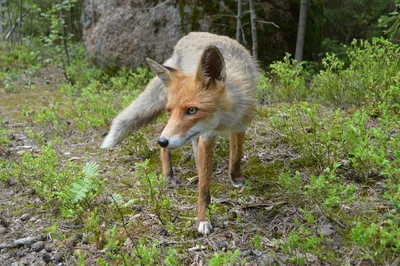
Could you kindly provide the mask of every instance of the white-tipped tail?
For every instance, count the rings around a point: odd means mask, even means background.
[[[139,129],[139,128],[148,124],[161,114],[165,108],[166,100],[166,96],[165,89],[159,78],[155,77],[148,84],[143,92],[127,107],[121,112],[117,116],[112,122],[111,128],[108,134],[102,143],[101,148],[111,148],[116,146],[117,144],[134,131]]]
[[[115,147],[117,145],[117,141],[113,138],[113,135],[111,131],[110,131],[104,140],[101,146],[102,149],[106,149]]]

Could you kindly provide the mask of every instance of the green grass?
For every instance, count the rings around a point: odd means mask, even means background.
[[[83,61],[83,47],[77,47],[72,52],[74,59],[68,73],[74,84],[63,82],[58,91],[60,97],[38,107],[28,102],[21,106],[19,117],[31,126],[22,130],[41,151],[17,154],[0,161],[0,181],[6,182],[13,178],[20,186],[31,187],[45,200],[59,206],[65,219],[75,219],[84,225],[82,231],[88,235],[88,242],[104,252],[97,260],[98,265],[118,264],[135,265],[173,265],[190,263],[188,248],[204,245],[204,257],[209,265],[237,265],[254,262],[260,253],[275,262],[284,260],[287,265],[309,265],[317,261],[334,265],[364,261],[373,265],[394,264],[400,249],[400,129],[400,47],[381,39],[376,39],[370,42],[359,41],[346,48],[349,63],[345,64],[334,55],[327,55],[323,61],[324,69],[312,74],[305,67],[295,67],[289,56],[271,66],[271,73],[260,79],[258,95],[260,101],[272,104],[258,106],[256,117],[246,136],[244,172],[248,178],[246,190],[239,192],[228,186],[227,165],[228,141],[221,136],[216,147],[212,196],[226,201],[216,201],[210,207],[209,214],[219,233],[232,233],[232,239],[228,237],[224,248],[215,248],[221,236],[211,235],[209,242],[195,233],[196,185],[188,185],[172,190],[166,188],[166,182],[160,174],[157,146],[154,142],[167,118],[162,117],[156,123],[129,137],[118,150],[100,153],[96,147],[101,141],[101,133],[106,131],[112,118],[138,95],[152,76],[148,69],[140,68],[136,70],[122,69],[114,73],[107,73]],[[172,154],[176,173],[183,182],[195,175],[193,162],[187,159],[190,154],[189,147]],[[0,58],[7,60],[19,58],[9,69],[17,76],[9,81],[11,86],[22,69],[30,69],[31,60],[28,55],[17,57],[0,49]],[[16,130],[0,122],[0,142],[2,151],[7,151],[13,142],[10,135]],[[66,160],[64,148],[69,148],[81,158],[78,162]],[[79,250],[74,254],[78,261],[87,261],[91,255]],[[71,236],[57,234],[58,230],[54,227],[47,229],[57,239],[63,240]],[[69,147],[72,143],[82,145],[76,150]],[[14,90],[16,96],[24,91]],[[251,205],[261,203],[263,207]]]

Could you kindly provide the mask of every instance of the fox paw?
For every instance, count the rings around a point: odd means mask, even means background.
[[[213,228],[210,222],[206,221],[200,221],[198,225],[198,232],[204,235],[208,235],[209,234],[213,231]]]
[[[232,175],[231,174],[231,179],[234,187],[239,188],[243,188],[245,185],[246,178],[245,180],[245,178],[241,176],[237,177],[235,177]]]

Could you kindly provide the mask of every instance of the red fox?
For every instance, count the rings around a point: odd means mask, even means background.
[[[185,144],[191,142],[193,147],[199,179],[199,185],[197,226],[199,233],[206,235],[212,233],[212,226],[206,217],[206,209],[210,201],[210,180],[212,173],[212,161],[215,136],[221,132],[229,132],[230,144],[229,174],[235,187],[244,187],[245,179],[242,174],[240,168],[245,131],[253,116],[255,107],[255,94],[258,71],[257,65],[247,50],[237,42],[227,37],[208,33],[193,32],[181,39],[175,46],[172,57],[162,65],[150,59],[146,59],[156,76],[149,83],[143,93],[135,100],[113,120],[110,130],[101,147],[106,148],[113,147],[132,132],[149,123],[166,109],[169,119],[157,142],[161,148],[161,160],[163,174],[168,178],[170,183],[176,182],[173,176],[170,151],[181,147]]]

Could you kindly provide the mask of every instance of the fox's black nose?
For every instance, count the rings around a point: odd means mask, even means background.
[[[168,139],[161,137],[158,139],[158,143],[162,148],[166,148],[168,145]]]

